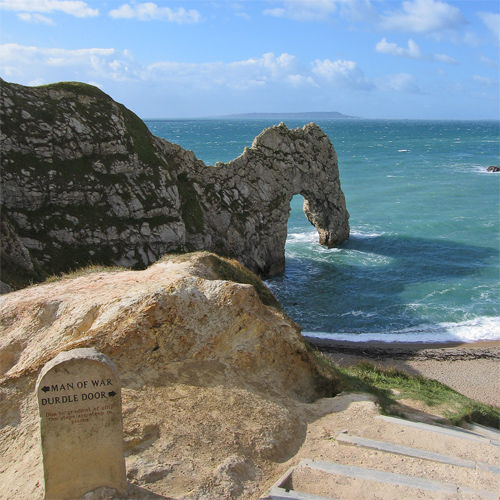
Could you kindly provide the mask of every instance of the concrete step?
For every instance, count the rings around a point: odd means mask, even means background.
[[[356,499],[360,490],[357,481],[366,482],[382,485],[389,496],[388,488],[395,487],[396,491],[391,493],[391,498],[398,498],[398,491],[402,493],[401,487],[416,491],[415,495],[406,493],[405,497],[420,498],[422,494],[417,492],[428,492],[428,498],[480,498],[486,500],[498,500],[499,496],[498,492],[473,489],[450,483],[446,483],[434,480],[355,466],[346,465],[319,460],[303,459],[298,466],[290,469],[271,489],[267,499],[272,500],[335,500],[335,496],[324,496],[301,490],[308,488],[303,486],[298,490],[294,490],[294,475],[299,476],[301,472],[307,469],[324,473],[331,477],[332,481],[324,480],[324,484],[328,483],[328,495],[335,495],[336,483],[340,485],[343,480],[340,478],[348,478],[355,481],[352,485],[352,497]]]
[[[474,433],[479,434],[491,439],[493,441],[500,442],[500,429],[497,429],[485,426],[475,423],[467,425],[467,428]]]
[[[427,460],[455,466],[488,471],[500,475],[500,466],[497,466],[437,453],[406,446],[371,439],[358,436],[352,436],[342,431],[337,437],[337,441],[342,444],[357,446],[393,454],[401,455],[419,459]]]
[[[308,493],[293,491],[289,491],[283,488],[277,487],[273,487],[268,497],[271,500],[338,500],[332,497],[327,497]]]
[[[337,455],[333,454],[326,460],[303,459],[276,482],[265,498],[271,500],[369,500],[382,497],[386,500],[399,500],[403,498],[431,498],[435,500],[470,500],[475,499],[500,500],[500,491],[489,491],[475,488],[497,489],[500,484],[495,478],[500,476],[500,465],[496,465],[497,450],[492,447],[500,444],[500,431],[475,424],[465,429],[457,427],[416,422],[394,417],[376,416],[373,424],[358,431],[380,439],[375,439],[349,434],[347,430],[338,434],[336,440],[341,445],[348,445],[367,449],[365,457],[363,450],[342,453],[338,455],[348,462],[354,459],[357,465],[336,462]],[[387,458],[374,459],[379,451],[386,454]],[[405,473],[392,472],[399,469]],[[399,463],[406,464],[400,469]],[[448,454],[440,453],[444,449]],[[384,422],[376,423],[378,419]]]
[[[379,482],[387,484],[406,486],[410,488],[415,488],[433,492],[449,493],[452,494],[457,493],[457,485],[442,483],[434,480],[426,479],[373,469],[316,460],[304,459],[299,463],[299,467],[314,469],[334,475]]]
[[[271,489],[269,495],[265,498],[269,500],[339,500],[332,497],[327,497],[299,491],[295,491],[293,488],[293,473],[296,467],[291,467],[274,485]]]
[[[458,427],[447,426],[436,424],[429,424],[407,420],[399,418],[380,415],[374,418],[380,419],[392,424],[416,428],[423,431],[432,432],[458,438],[472,441],[483,444],[490,444],[498,446],[497,442],[486,436],[475,432]]]
[[[412,489],[428,491],[434,493],[449,494],[458,496],[469,495],[488,500],[498,500],[498,492],[494,492],[482,490],[476,490],[450,483],[446,483],[434,480],[372,469],[362,467],[352,466],[317,460],[317,461],[306,459],[299,462],[299,467],[306,467],[328,473],[333,475],[371,481],[387,485],[402,486]]]

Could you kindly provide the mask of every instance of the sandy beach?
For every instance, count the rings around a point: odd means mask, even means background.
[[[348,342],[314,338],[308,337],[308,341],[314,346],[326,354],[339,366],[344,367],[366,360],[382,367],[395,367],[411,374],[419,374],[428,378],[438,380],[470,398],[492,405],[500,407],[500,341],[488,341],[472,343],[448,343],[444,344],[414,343]]]

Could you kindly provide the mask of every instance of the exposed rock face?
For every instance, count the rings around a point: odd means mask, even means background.
[[[3,280],[18,287],[19,266],[36,281],[38,274],[58,272],[92,263],[116,264],[129,267],[145,267],[169,251],[210,250],[238,259],[252,270],[264,275],[281,271],[284,266],[284,249],[291,198],[296,194],[304,195],[306,216],[319,230],[320,243],[330,247],[337,245],[349,236],[348,215],[339,179],[336,153],[327,136],[314,123],[293,131],[282,125],[264,130],[241,155],[227,164],[205,165],[193,153],[152,135],[138,117],[95,87],[76,83],[64,83],[32,88],[1,81],[0,115],[2,119],[1,153],[2,157],[2,229],[16,245],[1,246],[9,264],[3,271]]]
[[[265,275],[283,271],[285,262],[284,252],[291,201],[294,195],[301,194],[305,199],[304,210],[308,219],[318,229],[320,244],[330,247],[336,247],[349,236],[348,215],[338,173],[337,155],[327,136],[315,124],[309,124],[302,129],[290,130],[282,124],[265,130],[254,140],[251,148],[246,148],[242,155],[227,164],[218,163],[213,167],[206,167],[191,174],[195,186],[205,186],[204,201],[204,226],[209,230],[199,235],[202,239],[201,247],[220,251],[224,254],[234,255],[249,268]],[[206,188],[211,183],[213,187],[209,192]]]
[[[97,273],[32,287],[5,295],[0,300],[0,460],[2,464],[1,498],[36,499],[41,497],[42,472],[40,448],[38,442],[38,415],[34,390],[36,379],[44,364],[61,352],[78,347],[93,347],[105,354],[117,365],[122,385],[125,450],[131,498],[153,498],[152,493],[162,494],[157,498],[224,499],[257,497],[279,471],[279,463],[291,457],[306,435],[306,421],[298,418],[291,409],[329,391],[329,395],[336,393],[335,383],[306,347],[297,326],[275,307],[264,305],[259,296],[273,297],[256,277],[262,288],[223,279],[225,272],[244,279],[253,277],[237,262],[230,263],[211,254],[202,253],[163,259],[146,270]]]

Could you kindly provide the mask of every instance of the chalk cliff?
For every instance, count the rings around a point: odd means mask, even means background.
[[[44,275],[77,268],[90,262],[144,268],[168,252],[207,250],[235,258],[254,271],[264,275],[279,272],[284,268],[284,251],[291,198],[297,194],[304,195],[306,216],[318,230],[320,243],[329,247],[336,246],[349,236],[348,216],[339,178],[337,156],[329,138],[314,123],[292,131],[283,124],[264,130],[240,156],[227,164],[205,165],[192,152],[154,136],[136,115],[95,87],[73,82],[36,87],[26,87],[1,81],[0,115],[2,120],[0,146],[2,166],[1,200],[2,206],[2,280],[16,287],[42,279]]]
[[[32,500],[42,498],[43,479],[35,390],[36,379],[44,364],[61,352],[78,347],[94,347],[109,357],[117,366],[122,384],[124,437],[130,498],[243,499],[256,498],[280,476],[280,464],[292,456],[305,438],[308,420],[299,410],[306,403],[321,395],[332,395],[339,391],[338,382],[307,347],[297,326],[282,312],[272,294],[258,278],[238,263],[203,252],[162,259],[142,272],[127,270],[89,273],[31,287],[1,296],[0,301],[0,459],[2,466],[0,497]]]

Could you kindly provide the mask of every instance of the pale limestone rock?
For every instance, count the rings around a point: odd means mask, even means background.
[[[272,295],[258,295],[254,287],[248,284],[226,281],[220,269],[229,266],[232,275],[249,276],[241,264],[224,261],[212,254],[201,253],[182,256],[158,262],[146,270],[96,273],[27,288],[0,297],[0,420],[0,460],[2,467],[0,498],[40,499],[43,482],[42,457],[38,440],[38,412],[33,394],[36,379],[45,364],[61,352],[76,348],[94,348],[107,356],[116,364],[122,386],[124,437],[130,498],[150,498],[156,494],[170,498],[232,500],[236,491],[241,499],[250,500],[266,489],[270,476],[280,476],[283,462],[293,456],[307,432],[307,418],[299,418],[300,410],[306,403],[336,387],[304,342],[298,327],[280,309],[262,304],[261,296],[271,303]]]

